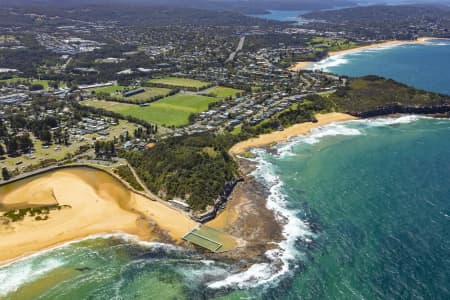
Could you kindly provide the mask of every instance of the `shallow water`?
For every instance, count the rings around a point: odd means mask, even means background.
[[[281,245],[284,250],[275,254],[283,258],[284,268],[281,272],[269,264],[254,265],[249,272],[233,274],[232,266],[224,262],[204,260],[200,255],[170,245],[138,242],[128,235],[108,235],[77,242],[27,258],[0,269],[0,298],[13,299],[149,299],[203,299],[207,298],[240,299],[249,297],[256,299],[448,299],[450,295],[448,286],[450,255],[450,135],[450,121],[409,117],[352,122],[331,125],[314,130],[312,134],[278,146],[278,155],[257,150],[259,167],[255,172],[256,178],[272,189],[267,204],[289,219],[284,233],[289,238]]]
[[[334,56],[312,66],[313,69],[321,69],[342,75],[346,75],[354,77],[368,75],[377,75],[394,79],[401,82],[418,88],[440,93],[450,94],[450,86],[448,83],[450,79],[450,40],[433,40],[431,43],[422,45],[418,44],[395,46],[380,47],[347,54]]]

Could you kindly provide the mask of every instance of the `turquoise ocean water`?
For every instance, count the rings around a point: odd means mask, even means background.
[[[278,212],[285,220],[284,234],[287,239],[281,243],[281,251],[266,254],[280,263],[254,265],[248,271],[236,273],[228,262],[208,260],[196,253],[165,244],[139,242],[129,235],[110,235],[93,237],[34,255],[0,268],[0,299],[450,299],[450,120],[404,116],[398,118],[354,121],[330,125],[316,129],[311,134],[277,146],[277,153],[256,149],[258,168],[253,175],[270,189],[267,205]]]
[[[321,69],[343,75],[354,76],[362,76],[372,74],[394,79],[401,82],[418,88],[441,93],[450,94],[450,40],[432,40],[429,44],[423,45],[419,44],[383,47],[375,48],[344,55],[333,56],[313,66],[314,69]]]
[[[230,265],[223,262],[207,260],[197,254],[169,245],[138,242],[130,236],[122,235],[95,237],[38,254],[0,269],[0,299],[247,299],[372,299],[449,299],[450,255],[450,121],[407,116],[402,118],[346,122],[315,129],[312,134],[278,146],[278,154],[257,150],[259,166],[255,173],[256,178],[270,187],[269,206],[276,209],[289,220],[285,228],[286,241],[282,243],[284,268],[280,269],[270,265],[255,265],[247,272],[232,274]]]

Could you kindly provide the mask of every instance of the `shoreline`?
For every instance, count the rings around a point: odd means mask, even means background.
[[[327,57],[319,61],[304,61],[298,62],[288,68],[288,70],[296,72],[307,69],[309,67],[313,64],[317,63],[331,57],[335,56],[344,55],[352,53],[356,53],[362,51],[376,48],[394,46],[406,45],[419,44],[425,44],[429,43],[429,40],[450,40],[446,38],[422,37],[420,37],[416,40],[392,40],[378,43],[374,43],[362,46],[344,50],[338,51],[333,51],[329,52]]]
[[[291,137],[309,134],[312,129],[333,123],[358,119],[355,117],[345,113],[331,112],[333,113],[319,114],[316,115],[317,122],[308,122],[296,124],[284,129],[283,131],[276,131],[267,134],[263,134],[258,137],[252,138],[235,144],[230,150],[230,154],[235,155],[243,154],[253,148],[263,147],[274,143],[278,143],[288,141]]]
[[[182,242],[182,236],[197,225],[194,221],[179,212],[156,201],[152,201],[142,195],[129,190],[108,173],[90,169],[77,169],[73,168],[68,170],[58,170],[15,182],[10,185],[1,187],[0,203],[4,206],[3,210],[19,205],[34,203],[39,204],[48,202],[49,196],[53,195],[58,205],[69,205],[70,207],[50,211],[47,220],[38,221],[33,217],[27,216],[22,220],[15,222],[9,221],[5,218],[1,217],[0,228],[0,266],[12,263],[17,260],[41,251],[59,246],[72,241],[87,238],[93,235],[115,234],[123,233],[132,235],[143,241],[166,241],[175,244]]]

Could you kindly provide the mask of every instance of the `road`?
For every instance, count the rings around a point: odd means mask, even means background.
[[[227,60],[224,62],[227,63],[233,61],[238,52],[242,50],[245,42],[245,36],[242,36],[239,41],[238,45],[235,51],[231,53]]]

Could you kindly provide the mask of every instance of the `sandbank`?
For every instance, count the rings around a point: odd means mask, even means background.
[[[183,235],[190,230],[194,228],[197,224],[184,214],[161,203],[147,198],[129,190],[112,176],[103,172],[86,168],[66,169],[54,171],[13,183],[7,186],[0,187],[0,204],[4,206],[1,214],[10,207],[17,207],[31,203],[36,204],[51,203],[55,201],[60,205],[71,206],[56,210],[50,211],[48,220],[38,221],[28,215],[24,220],[4,224],[0,223],[0,265],[21,257],[70,241],[84,238],[91,235],[122,232],[135,235],[144,240],[153,240],[161,236],[162,232],[176,242],[180,242]],[[47,200],[52,196],[50,202]]]
[[[263,134],[258,137],[247,140],[234,145],[230,150],[230,153],[234,155],[245,153],[247,151],[252,148],[262,147],[273,143],[277,143],[287,141],[290,137],[302,135],[309,133],[312,129],[318,127],[326,125],[331,123],[352,120],[356,119],[356,117],[347,114],[334,112],[333,113],[321,114],[317,114],[316,118],[318,122],[314,123],[312,122],[308,122],[297,124],[287,128],[282,131],[277,131],[267,134]]]

